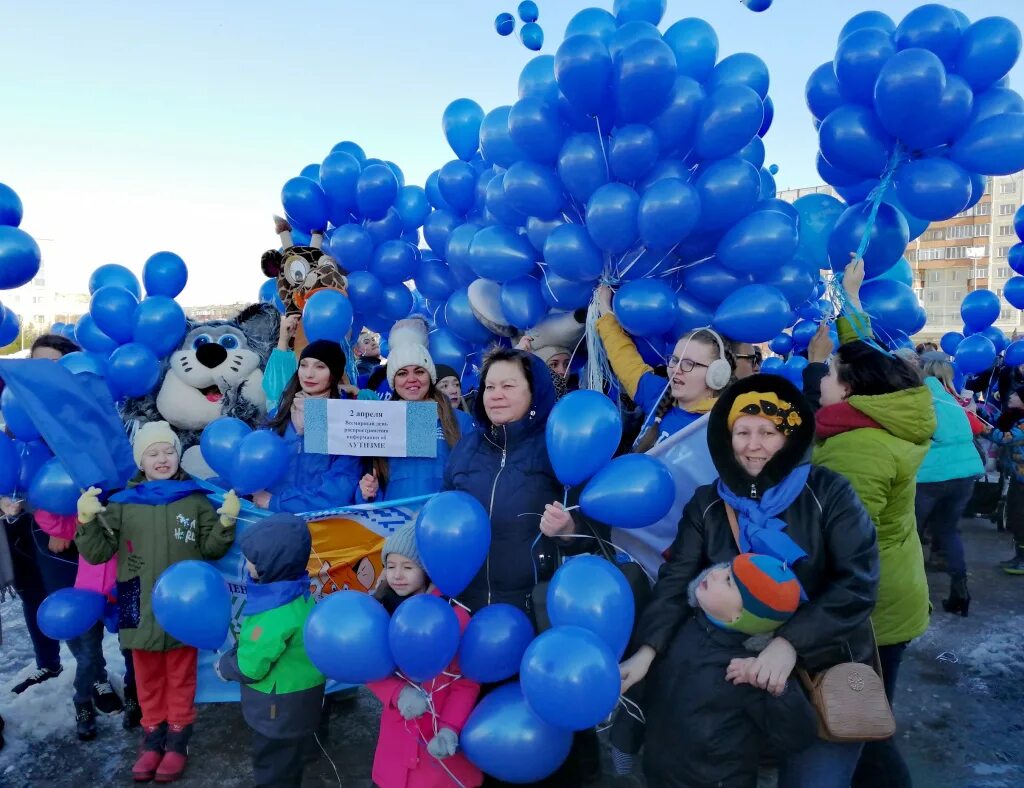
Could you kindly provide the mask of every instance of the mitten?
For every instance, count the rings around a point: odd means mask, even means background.
[[[448,728],[442,728],[438,732],[427,745],[428,752],[436,758],[443,759],[451,756],[455,754],[458,748],[458,735],[452,730]]]
[[[226,493],[223,504],[217,511],[220,516],[220,522],[225,527],[230,527],[234,524],[240,512],[240,500],[234,491],[231,490]]]
[[[428,704],[426,695],[420,687],[406,686],[400,692],[396,705],[397,709],[404,719],[409,720],[415,719],[423,715],[428,710]]]
[[[87,524],[93,521],[98,513],[105,512],[105,508],[101,503],[98,498],[101,492],[100,488],[91,487],[79,496],[77,504],[78,521],[82,524]]]

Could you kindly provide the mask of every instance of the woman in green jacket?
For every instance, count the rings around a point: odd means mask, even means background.
[[[937,425],[931,393],[923,383],[920,372],[897,356],[883,351],[867,341],[860,341],[853,325],[858,324],[867,335],[871,330],[865,315],[860,312],[859,285],[863,277],[863,263],[857,260],[846,269],[844,285],[852,314],[839,320],[840,346],[833,357],[824,378],[819,378],[821,408],[816,415],[817,444],[812,461],[845,476],[859,496],[877,529],[880,564],[878,599],[872,617],[887,696],[892,703],[901,657],[910,641],[924,633],[929,623],[930,607],[922,548],[916,527],[915,500],[917,473],[927,454]],[[892,739],[866,745],[853,786],[909,785],[909,773]],[[810,360],[819,362],[822,342],[828,342],[827,333],[821,331],[809,351]],[[805,374],[805,388],[817,377],[809,367]],[[808,391],[810,400],[818,399],[819,391]]]

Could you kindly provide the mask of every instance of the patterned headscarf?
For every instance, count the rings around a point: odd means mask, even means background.
[[[773,392],[748,392],[737,396],[730,410],[727,420],[727,426],[731,430],[737,420],[743,415],[752,415],[764,418],[772,422],[780,432],[787,436],[803,423],[801,417],[792,404],[782,399]]]

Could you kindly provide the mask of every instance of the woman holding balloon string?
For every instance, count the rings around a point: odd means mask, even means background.
[[[723,338],[709,328],[694,329],[679,338],[669,362],[669,381],[658,375],[643,361],[633,342],[620,325],[613,312],[611,288],[603,284],[598,291],[599,317],[597,327],[612,369],[625,391],[647,415],[644,429],[632,448],[636,452],[644,452],[710,411],[720,393],[734,378],[735,364]]]
[[[421,319],[413,318],[397,322],[389,335],[389,354],[386,372],[389,385],[394,393],[393,401],[420,402],[434,402],[437,407],[437,450],[435,458],[417,457],[372,458],[372,472],[362,476],[356,496],[356,503],[394,500],[437,493],[441,488],[445,467],[452,449],[464,435],[472,431],[474,425],[472,417],[464,411],[453,408],[447,395],[440,391],[437,384],[439,373],[428,350],[426,325]]]
[[[259,508],[295,513],[327,509],[349,505],[353,502],[360,475],[360,464],[358,458],[346,456],[306,453],[303,439],[305,428],[304,403],[307,398],[337,399],[342,397],[338,387],[344,374],[346,360],[344,352],[338,343],[325,340],[317,340],[307,345],[301,353],[298,368],[283,391],[277,410],[269,418],[268,427],[284,438],[289,450],[289,465],[282,479],[268,490],[261,490],[253,493],[253,501]]]
[[[724,682],[781,693],[798,662],[813,674],[849,660],[872,664],[874,655],[869,618],[877,594],[879,563],[875,530],[850,484],[835,472],[808,464],[814,435],[814,412],[794,385],[775,375],[756,375],[732,385],[715,404],[709,419],[708,444],[719,481],[699,487],[684,511],[677,536],[660,571],[651,602],[640,616],[635,641],[644,644],[621,665],[624,692],[650,673],[645,712],[648,724],[644,767],[652,785],[690,785],[682,775],[700,772],[700,779],[716,785],[747,774],[765,746],[761,739],[730,741],[730,730],[715,729],[714,708],[736,694]],[[807,598],[754,658],[736,658],[722,671],[721,684],[706,687],[706,713],[683,718],[673,697],[679,672],[688,670],[685,660],[688,628],[699,627],[713,638],[727,637],[688,603],[687,589],[711,566],[730,562],[742,552],[761,553],[785,560],[797,577]],[[847,788],[863,745],[837,744],[817,738],[809,748],[780,759],[780,788]],[[699,741],[711,741],[718,757],[698,756],[684,745],[691,729]],[[737,517],[735,533],[729,516]]]

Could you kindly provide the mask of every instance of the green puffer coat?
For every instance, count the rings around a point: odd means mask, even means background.
[[[916,528],[915,499],[917,473],[929,449],[936,422],[931,393],[925,385],[888,394],[869,396],[851,396],[844,403],[863,416],[849,421],[847,427],[834,427],[814,450],[813,462],[842,474],[856,491],[877,529],[880,558],[880,579],[877,604],[872,615],[878,646],[903,643],[921,635],[928,627],[930,607],[922,549]],[[822,419],[828,409],[819,410],[819,438],[823,435]],[[877,427],[863,427],[864,417],[876,423]]]
[[[150,651],[166,651],[183,645],[163,631],[152,612],[152,588],[162,572],[175,563],[186,560],[214,560],[224,556],[234,541],[235,526],[224,527],[210,502],[203,493],[194,493],[168,505],[151,505],[108,503],[105,511],[90,523],[79,525],[75,540],[81,555],[90,563],[102,563],[117,555],[117,589],[119,608],[119,635],[122,648]],[[145,480],[140,474],[127,487],[133,487]]]

